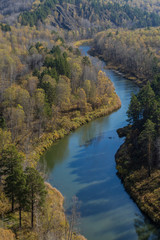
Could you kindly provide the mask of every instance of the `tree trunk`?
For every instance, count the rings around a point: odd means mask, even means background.
[[[21,228],[21,206],[19,206],[19,228]]]
[[[148,148],[148,175],[150,178],[151,172],[151,144],[149,139]]]
[[[14,212],[14,196],[12,192],[12,212]]]
[[[32,207],[31,220],[31,226],[33,229],[34,223],[34,206],[33,193],[33,188],[32,191]]]
[[[0,175],[0,186],[2,186],[2,177]]]

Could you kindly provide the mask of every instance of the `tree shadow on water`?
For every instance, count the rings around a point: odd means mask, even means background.
[[[120,200],[122,205],[126,204],[123,194],[121,194],[124,190],[122,185],[116,174],[114,155],[120,143],[118,138],[115,133],[110,131],[105,137],[99,144],[99,138],[93,140],[94,144],[87,145],[87,148],[84,144],[80,151],[74,157],[74,161],[70,162],[68,167],[71,169],[71,174],[75,175],[75,179],[74,181],[80,185],[80,190],[76,194],[76,195],[81,203],[80,211],[82,216],[87,216],[94,215],[108,211],[112,208],[118,208],[120,204]]]
[[[68,166],[68,168],[72,170],[73,171],[70,172],[76,176],[75,181],[79,183],[80,184],[91,184],[89,183],[104,181],[106,178],[111,177],[116,177],[115,161],[115,157],[114,156],[116,152],[116,151],[120,144],[119,139],[113,132],[109,132],[102,141],[102,138],[102,136],[93,139],[88,142],[83,144],[79,152],[74,157],[74,161],[70,162]]]
[[[135,219],[134,222],[135,229],[138,237],[138,240],[159,240],[160,238],[160,229],[159,229],[153,224],[151,222],[147,217],[139,214],[139,215],[137,214]]]
[[[81,217],[85,217],[102,213],[110,211],[110,209],[115,209],[126,204],[126,199],[124,199],[124,195],[122,194],[123,188],[118,178],[115,174],[115,169],[113,174],[112,170],[113,166],[107,166],[106,162],[101,160],[93,161],[93,156],[83,157],[83,151],[78,157],[78,159],[71,164],[73,169],[72,173],[78,175],[75,181],[79,183],[82,187],[76,194],[80,202],[80,207]],[[102,158],[106,157],[102,154],[100,157],[98,154],[98,158]],[[95,155],[94,158],[95,160]]]

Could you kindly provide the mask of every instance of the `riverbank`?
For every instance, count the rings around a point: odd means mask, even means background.
[[[126,78],[132,81],[138,85],[140,87],[142,87],[146,82],[147,84],[147,79],[143,78],[141,78],[138,74],[136,75],[132,73],[127,71],[125,67],[126,66],[120,65],[122,64],[118,64],[112,63],[112,62],[105,59],[105,56],[104,56],[100,54],[98,54],[97,50],[95,48],[91,48],[89,52],[90,55],[94,57],[97,57],[105,62],[106,66],[105,68],[108,69],[114,70],[119,72]]]
[[[146,215],[156,224],[160,227],[160,203],[159,199],[160,187],[160,183],[159,178],[160,174],[160,170],[153,169],[150,177],[148,177],[148,170],[145,165],[139,169],[138,163],[133,166],[134,161],[132,151],[133,153],[132,145],[132,141],[131,143],[129,137],[131,126],[127,126],[122,129],[118,129],[118,133],[119,137],[126,137],[126,139],[117,152],[115,156],[116,160],[116,164],[117,174],[122,181],[125,188],[128,193],[136,203],[142,212]],[[147,83],[147,79],[141,78],[137,75],[130,73],[128,73],[123,65],[113,65],[112,62],[108,62],[103,55],[97,54],[96,49],[92,48],[89,52],[90,55],[95,56],[105,61],[107,69],[113,69],[120,72],[123,76],[137,84],[140,88]]]
[[[105,116],[117,110],[121,107],[121,103],[119,98],[115,92],[113,87],[112,92],[108,96],[108,101],[107,105],[102,106],[93,110],[89,103],[88,105],[87,103],[85,111],[75,110],[73,111],[63,112],[58,116],[59,122],[59,126],[62,126],[51,132],[46,132],[41,134],[40,138],[34,139],[34,142],[31,143],[31,147],[33,150],[29,152],[26,156],[25,164],[36,168],[40,158],[44,153],[44,152],[50,148],[52,144],[63,138],[66,135],[83,125],[97,118]],[[22,225],[27,226],[23,229],[19,230],[18,223],[18,211],[10,215],[10,205],[8,200],[6,198],[6,205],[8,208],[3,213],[6,219],[6,223],[4,227],[8,228],[9,227],[15,234],[16,239],[39,239],[43,234],[41,231],[43,229],[44,232],[48,231],[46,228],[48,225],[47,221],[50,221],[45,213],[48,213],[49,209],[53,210],[52,204],[56,205],[56,190],[58,193],[58,190],[54,189],[51,190],[51,185],[49,188],[47,184],[47,196],[45,212],[42,208],[43,216],[43,220],[40,221],[43,226],[38,230],[31,231],[30,227],[30,217],[28,213],[24,212],[22,214],[23,216]],[[57,229],[61,229],[62,233],[66,227],[66,221],[67,220],[63,221],[65,217],[64,210],[61,203],[61,207],[58,215],[63,215],[63,219],[60,221],[56,220],[57,224]],[[72,239],[78,240],[85,239],[85,237],[74,234]],[[59,193],[58,202],[63,202],[62,197]],[[49,230],[54,233],[55,229],[54,224]],[[0,202],[4,202],[5,196],[2,196],[2,200],[0,197]],[[42,234],[37,235],[39,231]],[[65,221],[65,225],[61,223]],[[49,198],[52,200],[48,201],[48,199]],[[57,209],[54,210],[57,211]],[[37,221],[37,215],[36,218]]]
[[[22,211],[22,226],[23,227],[19,228],[19,216],[18,209],[13,213],[9,213],[7,214],[3,213],[4,222],[2,228],[0,228],[0,240],[13,240],[18,239],[29,240],[50,239],[51,236],[57,239],[68,239],[68,235],[70,234],[70,225],[66,217],[63,205],[64,203],[64,197],[56,188],[52,187],[49,183],[45,183],[47,192],[47,194],[44,207],[40,210],[36,209],[34,215],[35,213],[35,226],[33,230],[30,226],[30,213]],[[73,227],[72,232],[73,235],[72,240],[86,240],[86,238],[81,235],[76,233]],[[9,212],[8,205],[8,201],[4,202],[3,200],[3,207],[7,206]],[[0,202],[1,204],[1,197]]]
[[[117,110],[121,107],[121,103],[119,98],[115,92],[114,92],[109,104],[93,111],[87,112],[86,114],[76,117],[72,119],[66,118],[64,120],[64,128],[57,130],[52,133],[47,133],[43,134],[39,140],[36,144],[37,144],[33,152],[30,153],[27,157],[27,162],[32,166],[36,167],[37,164],[40,158],[43,154],[46,151],[56,142],[61,139],[66,135],[75,130],[81,126],[97,118],[105,116]],[[66,217],[64,211],[63,204],[64,198],[60,192],[55,188],[53,188],[50,184],[46,183],[47,189],[47,199],[45,205],[47,206],[42,211],[41,215],[43,216],[43,220],[40,221],[42,225],[39,231],[38,229],[39,235],[35,235],[34,234],[34,239],[39,239],[39,236],[42,236],[44,232],[48,232],[45,226],[48,226],[48,221],[50,224],[49,231],[48,235],[51,232],[55,234],[55,229],[58,234],[66,234],[66,228],[68,229],[67,232],[69,232],[69,227],[68,222],[66,225]],[[22,237],[24,233],[27,237],[23,240],[33,239],[30,237],[35,233],[29,232],[25,232],[21,231],[16,233]],[[73,234],[72,240],[86,240],[85,236]],[[24,222],[28,221],[28,216],[27,219],[24,219]],[[51,218],[54,214],[54,219],[51,220]],[[56,223],[56,228],[55,226]],[[56,215],[55,214],[56,211]],[[42,231],[43,228],[43,232]],[[37,234],[37,230],[36,233]]]
[[[46,150],[48,150],[52,145],[52,144],[61,139],[66,135],[75,130],[81,126],[95,119],[106,116],[117,110],[121,107],[121,102],[119,98],[115,92],[114,92],[108,103],[108,105],[103,106],[95,110],[91,111],[88,112],[82,115],[76,111],[76,116],[74,118],[64,117],[63,122],[63,128],[56,130],[52,133],[44,133],[36,142],[35,140],[35,145],[34,149],[31,153],[27,155],[27,162],[32,166],[36,166],[40,158]]]
[[[84,45],[90,45],[92,46],[91,48],[88,53],[92,56],[94,57],[98,57],[100,59],[105,62],[106,66],[105,68],[108,69],[114,70],[120,73],[126,78],[132,81],[138,85],[140,87],[142,87],[146,82],[147,84],[147,79],[140,77],[138,74],[136,75],[132,73],[127,71],[124,65],[120,64],[112,63],[114,62],[106,60],[104,55],[100,54],[98,54],[98,50],[97,50],[91,45],[93,45],[93,39],[87,39],[83,40],[80,40],[73,43],[73,44],[74,47],[78,47]]]
[[[93,40],[94,39],[83,39],[85,40],[80,40],[72,43],[74,44],[71,44],[75,47],[79,47],[84,45],[87,46],[91,45]]]
[[[132,147],[131,143],[129,139],[129,134],[130,128],[124,128],[119,130],[118,133],[120,137],[122,137],[126,136],[126,139],[123,145],[122,144],[115,156],[117,173],[120,178],[121,179],[126,190],[132,198],[136,203],[142,212],[146,214],[153,222],[159,226],[160,226],[160,203],[159,199],[160,189],[160,170],[153,169],[149,178],[148,174],[148,170],[145,166],[141,166],[141,168],[137,168],[136,164],[134,164],[136,165],[130,164],[134,162],[132,158]]]
[[[136,203],[142,212],[148,216],[154,223],[160,225],[160,213],[159,196],[160,190],[159,183],[160,170],[156,170],[155,168],[150,177],[148,177],[148,170],[143,167],[139,170],[130,167],[131,156],[130,149],[130,143],[126,135],[129,134],[130,127],[126,126],[125,128],[117,130],[119,137],[126,137],[124,144],[120,147],[115,156],[117,173],[120,178],[121,179],[126,190],[132,198]],[[123,76],[136,83],[140,88],[148,81],[145,79],[141,79],[139,80],[138,76],[133,76],[132,74],[126,73],[124,66],[121,65],[113,66],[112,63],[106,63],[106,69],[113,69],[122,72]],[[89,53],[93,56],[96,56],[104,61],[106,61],[102,55],[95,54],[95,52],[92,48]]]
[[[129,197],[119,179],[116,175],[115,158],[115,154],[124,141],[118,137],[115,130],[127,125],[126,118],[126,113],[130,100],[131,95],[138,93],[138,87],[133,83],[114,71],[108,70],[104,70],[105,63],[94,57],[93,62],[96,65],[103,66],[102,70],[108,75],[115,87],[116,91],[122,102],[122,108],[106,117],[98,119],[82,127],[54,145],[45,155],[44,161],[49,172],[49,182],[60,190],[68,201],[65,209],[70,209],[70,199],[74,194],[78,197],[80,204],[79,210],[81,217],[81,232],[89,239],[96,240],[117,239],[121,238],[126,239],[135,239],[139,238],[143,239],[146,235],[146,231],[150,231],[150,236],[157,236],[156,228],[141,212],[133,200]],[[83,46],[81,49],[83,56],[88,56],[87,53],[90,48],[89,46]],[[139,221],[141,226],[136,226]]]
[[[0,209],[3,210],[4,222],[1,223],[7,228],[9,227],[12,231],[8,232],[4,232],[4,234],[10,234],[13,236],[13,239],[19,239],[27,240],[32,239],[37,240],[44,234],[51,234],[55,234],[66,233],[66,226],[68,230],[70,225],[66,222],[66,218],[63,206],[64,198],[60,192],[55,188],[53,188],[50,184],[46,183],[47,196],[44,209],[37,215],[39,219],[39,223],[40,225],[38,230],[37,228],[32,231],[30,228],[30,214],[26,212],[22,212],[22,226],[25,226],[25,228],[19,229],[18,214],[18,210],[14,213],[8,213],[10,210],[10,205],[8,199],[4,196],[3,191],[1,191],[0,200]],[[51,145],[79,127],[97,118],[105,116],[117,110],[121,107],[121,103],[119,98],[114,91],[113,97],[108,105],[87,113],[81,116],[71,119],[70,120],[70,124],[68,123],[69,119],[66,120],[67,128],[63,128],[53,132],[54,133],[46,133],[39,139],[35,148],[27,157],[27,163],[31,166],[35,168],[41,156],[45,151],[51,147]],[[72,240],[85,240],[86,238],[80,235],[74,234]],[[49,223],[49,230],[48,228]],[[15,232],[15,238],[14,237]]]

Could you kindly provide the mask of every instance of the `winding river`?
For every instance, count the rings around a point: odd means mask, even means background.
[[[132,82],[123,77],[122,75],[114,71],[105,69],[105,65],[103,61],[92,57],[92,62],[101,66],[101,68],[107,74],[114,84],[116,91],[122,102],[122,108],[106,117],[104,117],[93,121],[81,127],[52,146],[46,153],[44,157],[49,173],[49,177],[48,181],[54,186],[60,190],[65,197],[65,208],[69,210],[71,200],[73,195],[77,195],[80,206],[79,211],[81,216],[80,223],[80,232],[90,240],[140,240],[160,239],[159,230],[154,227],[150,222],[141,212],[126,192],[120,180],[116,174],[115,154],[124,140],[119,138],[116,132],[117,129],[126,125],[126,113],[130,100],[131,94],[138,92],[138,87]],[[80,49],[83,55],[87,55],[88,46],[81,46]]]

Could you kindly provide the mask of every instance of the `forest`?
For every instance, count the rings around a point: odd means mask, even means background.
[[[70,13],[76,23],[73,30],[76,30],[78,26],[83,28],[82,21],[79,19],[83,19],[86,23],[85,27],[93,29],[92,31],[97,29],[98,26],[101,30],[112,26],[122,27],[137,28],[151,26],[160,26],[160,17],[157,13],[153,12],[151,13],[140,8],[136,7],[132,7],[127,4],[120,4],[117,2],[111,3],[113,2],[89,1],[66,1],[62,4],[61,1],[51,0],[46,0],[43,4],[43,1],[37,8],[32,11],[28,12],[28,11],[23,13],[19,15],[19,20],[22,25],[28,25],[32,26],[36,25],[40,22],[44,23],[49,15],[53,16],[59,24],[61,26],[68,29],[68,30],[72,30],[71,26],[66,25],[67,18],[65,19],[64,15]],[[65,9],[65,14],[63,14],[62,7]],[[99,21],[101,23],[99,26]]]
[[[137,203],[141,210],[145,212],[153,221],[159,224],[160,220],[159,197],[159,128],[159,110],[160,102],[159,94],[160,72],[160,65],[159,46],[160,42],[159,33],[160,29],[159,28],[146,28],[133,30],[119,29],[109,29],[98,34],[94,37],[91,53],[104,59],[108,67],[117,69],[124,73],[124,74],[141,87],[138,94],[132,96],[129,108],[127,112],[128,118],[128,126],[118,130],[119,137],[126,137],[125,143],[121,146],[116,155],[116,159],[118,175],[122,180],[126,189],[132,197]]]
[[[0,151],[0,176],[1,181],[0,188],[3,190],[0,196],[0,211],[3,223],[3,219],[9,215],[12,220],[10,227],[13,231],[19,237],[27,231],[26,239],[32,239],[33,234],[37,240],[39,231],[37,227],[36,233],[32,230],[39,223],[35,222],[37,214],[42,214],[50,199],[47,193],[48,191],[52,195],[53,190],[44,183],[44,174],[41,170],[38,163],[39,159],[43,152],[51,146],[54,141],[62,137],[83,124],[88,122],[95,118],[105,115],[120,107],[120,101],[109,78],[98,67],[94,67],[88,57],[83,57],[77,47],[66,45],[62,35],[41,29],[41,31],[37,30],[28,26],[22,28],[19,24],[19,27],[12,27],[8,29],[1,28],[0,33],[0,57],[1,61],[0,72],[0,137],[1,144]],[[71,230],[66,222],[64,215],[60,219],[57,214],[56,218],[57,224],[63,219],[64,223],[61,230],[61,235],[70,234]],[[24,226],[31,212],[31,224],[27,223],[27,227]],[[62,202],[63,198],[58,195],[56,200]],[[67,224],[68,233],[64,233],[65,225]],[[62,204],[58,208],[60,212],[63,212]],[[53,233],[58,234],[59,226]],[[53,213],[51,206],[50,213],[50,217]],[[41,232],[42,236],[46,229],[45,228]],[[42,222],[46,228],[47,223]],[[18,210],[19,216],[16,215]]]
[[[105,29],[118,27],[122,27],[132,29],[151,26],[160,26],[160,19],[159,12],[155,10],[157,7],[157,2],[150,4],[142,4],[136,1],[107,1],[109,0],[102,1],[98,0],[98,1],[93,0],[87,1],[81,0],[83,1],[68,0],[64,1],[58,0],[32,1],[27,1],[23,3],[17,0],[15,2],[15,7],[13,8],[9,0],[5,1],[5,5],[2,0],[2,5],[0,9],[1,18],[4,23],[8,23],[12,25],[18,21],[20,23],[25,26],[28,25],[32,27],[34,26],[39,27],[42,25],[48,29],[52,29],[61,28],[70,31],[74,31],[74,38],[79,38],[83,37],[87,38],[94,35],[95,32],[101,31]]]
[[[138,94],[132,96],[129,108],[127,113],[129,125],[123,129],[119,129],[118,132],[121,137],[126,136],[125,143],[121,146],[116,155],[116,158],[118,174],[122,180],[127,190],[143,212],[149,216],[156,224],[160,223],[159,193],[160,190],[159,185],[159,176],[160,172],[159,167],[159,131],[160,123],[159,125],[160,108],[159,91],[160,77],[157,75],[151,83],[148,81],[146,85],[142,88]]]
[[[108,68],[119,70],[141,87],[138,94],[132,96],[128,112],[128,126],[123,129],[118,130],[119,135],[127,138],[116,155],[117,171],[127,190],[138,205],[154,222],[160,224],[159,193],[159,151],[160,141],[159,136],[160,128],[160,8],[158,0],[150,1],[124,0],[106,1],[94,0],[48,0],[36,1],[30,0],[23,2],[16,0],[14,8],[12,2],[0,0],[0,127],[0,234],[8,234],[10,239],[52,239],[53,235],[55,239],[84,240],[83,236],[75,232],[73,224],[66,219],[63,206],[64,199],[60,192],[44,181],[48,178],[39,164],[39,160],[43,153],[55,142],[84,124],[96,118],[105,116],[121,107],[121,102],[115,91],[114,85],[106,74],[102,71],[100,66],[94,66],[89,57],[83,56],[74,41],[88,38],[92,48],[90,54],[102,58],[106,63]]]
[[[141,85],[145,84],[148,80],[151,81],[160,71],[160,57],[159,53],[160,35],[160,27],[156,28],[148,28],[132,30],[128,30],[120,29],[116,30],[114,29],[110,29],[101,33],[99,33],[95,36],[91,53],[99,55],[106,61],[107,65],[113,67],[117,67],[121,71],[125,73],[133,79],[135,78],[137,83]]]

